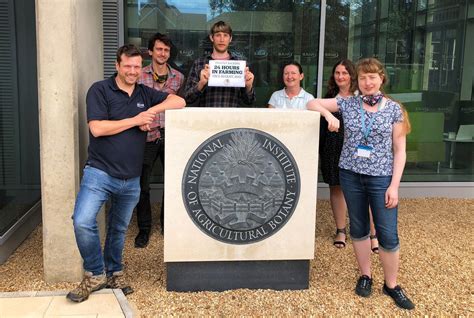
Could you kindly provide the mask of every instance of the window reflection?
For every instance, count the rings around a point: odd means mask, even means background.
[[[35,17],[34,5],[30,2],[21,0],[16,1],[10,0],[0,6],[0,14],[8,19],[8,27],[0,27],[0,73],[2,80],[0,87],[0,242],[3,235],[40,200],[40,181],[39,140],[36,61]]]
[[[387,93],[404,104],[410,113],[413,123],[413,132],[408,138],[407,150],[408,160],[404,181],[473,181],[473,142],[465,140],[461,142],[449,137],[457,135],[461,126],[474,124],[473,116],[474,28],[472,17],[467,19],[469,12],[474,12],[472,1],[462,0],[392,0],[388,1],[372,0],[327,0],[323,84],[327,81],[332,65],[341,58],[347,58],[357,61],[360,57],[375,56],[386,65],[390,83],[386,87]],[[320,1],[286,1],[278,0],[236,1],[226,0],[171,1],[150,0],[146,1],[128,1],[126,7],[126,25],[125,40],[145,48],[148,37],[156,31],[167,33],[177,46],[173,55],[174,62],[186,75],[193,60],[211,50],[211,45],[207,37],[210,24],[222,19],[230,23],[235,33],[231,49],[245,57],[256,77],[255,81],[258,106],[265,106],[272,92],[282,87],[280,68],[284,62],[295,59],[302,64],[306,76],[302,85],[305,90],[315,93],[317,73],[320,11]]]
[[[294,59],[302,64],[305,74],[305,81],[302,86],[308,91],[314,92],[316,84],[316,69],[318,53],[319,21],[320,10],[318,1],[230,1],[226,0],[196,1],[156,1],[128,1],[126,9],[127,14],[126,41],[136,44],[145,49],[149,37],[157,31],[166,33],[171,37],[176,47],[172,60],[186,76],[193,61],[200,56],[211,52],[212,48],[208,35],[210,25],[219,20],[225,20],[232,26],[234,34],[230,49],[247,60],[251,69],[256,76],[255,81],[257,96],[256,105],[265,106],[272,92],[282,87],[280,68],[286,62]]]
[[[358,1],[328,0],[324,80],[327,81],[332,66],[338,59],[346,57],[355,61],[362,57],[373,56],[378,58],[385,64],[389,78],[386,90],[393,98],[400,101],[407,107],[412,121],[413,131],[407,138],[407,164],[404,181],[473,181],[473,139],[467,136],[460,140],[455,138],[461,127],[474,124],[472,66],[474,57],[471,40],[474,36],[473,22],[465,18],[468,10],[473,10],[474,6],[466,1],[395,1]],[[334,34],[328,33],[337,27],[341,28],[339,21],[349,18],[349,24],[336,34],[342,41],[337,41]]]
[[[210,26],[220,20],[224,20],[230,24],[234,33],[230,49],[247,60],[250,68],[255,75],[254,83],[257,97],[256,106],[265,107],[273,91],[283,88],[281,67],[285,62],[293,60],[299,61],[303,68],[306,77],[301,87],[310,92],[315,92],[318,54],[319,25],[320,15],[319,1],[281,1],[277,0],[241,1],[216,0],[204,1],[167,1],[151,0],[149,1],[128,1],[126,8],[127,23],[124,41],[136,44],[145,49],[149,36],[158,31],[168,34],[172,39],[176,47],[171,54],[171,61],[186,75],[195,59],[212,51],[212,46],[208,36]],[[154,182],[162,181],[159,164],[155,169]]]

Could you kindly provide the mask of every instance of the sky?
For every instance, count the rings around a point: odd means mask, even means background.
[[[178,0],[169,0],[166,2],[170,5],[173,5],[178,8],[181,12],[186,13],[194,13],[207,14],[207,9],[208,11],[209,5],[208,0],[192,0],[188,1]]]

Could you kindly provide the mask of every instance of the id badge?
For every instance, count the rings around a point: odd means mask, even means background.
[[[359,145],[357,148],[357,156],[360,157],[366,158],[370,158],[371,153],[373,149],[372,147],[363,145]]]

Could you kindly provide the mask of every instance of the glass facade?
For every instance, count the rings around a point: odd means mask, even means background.
[[[255,76],[255,88],[257,99],[255,105],[266,106],[272,92],[283,87],[281,69],[284,62],[298,60],[302,65],[305,75],[302,85],[308,92],[314,92],[316,86],[320,13],[319,1],[194,1],[168,1],[152,0],[150,1],[127,1],[125,11],[126,22],[125,35],[125,43],[133,43],[146,50],[148,38],[157,31],[168,34],[177,48],[171,53],[173,62],[186,76],[195,58],[212,51],[212,45],[208,37],[210,26],[220,20],[228,21],[234,31],[230,49],[246,60]],[[161,167],[156,164],[154,182],[162,182]]]
[[[474,1],[433,0],[347,1],[328,0],[326,26],[327,26],[324,69],[325,81],[329,77],[332,66],[340,56],[355,61],[362,57],[373,56],[379,58],[385,65],[390,79],[385,91],[393,98],[402,102],[409,112],[412,125],[412,131],[407,140],[407,164],[403,181],[473,181],[474,121],[473,80],[474,70]]]
[[[26,0],[0,0],[0,75],[2,79],[0,87],[0,238],[27,212],[40,200],[39,124],[38,115],[37,83],[36,64],[35,11],[34,2]]]
[[[321,16],[320,1],[295,1],[269,0],[249,1],[229,0],[191,1],[136,0],[124,1],[125,43],[136,43],[146,51],[147,39],[156,31],[168,34],[173,40],[176,47],[172,56],[173,61],[186,75],[193,60],[212,49],[208,36],[208,30],[213,23],[221,19],[231,24],[234,33],[231,50],[240,54],[247,60],[256,77],[255,83],[257,96],[256,107],[265,107],[272,92],[283,87],[281,79],[281,64],[294,59],[302,64],[305,76],[302,86],[313,94],[324,93],[324,87],[334,63],[343,57],[356,61],[362,57],[375,56],[385,64],[390,79],[385,91],[395,99],[403,103],[409,112],[412,124],[412,132],[407,139],[407,164],[403,181],[473,181],[474,123],[473,79],[474,73],[474,2],[466,0],[327,0],[325,15]],[[321,54],[324,58],[322,92],[317,92],[318,59]],[[319,38],[320,22],[325,26],[324,51],[319,53]]]

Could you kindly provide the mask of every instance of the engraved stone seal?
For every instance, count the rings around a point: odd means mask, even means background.
[[[300,190],[300,176],[295,160],[289,151],[279,140],[265,132],[248,128],[239,128],[223,131],[209,138],[196,149],[187,163],[182,180],[182,195],[187,212],[199,229],[214,239],[231,244],[247,244],[263,240],[280,230],[291,217],[298,201]]]

